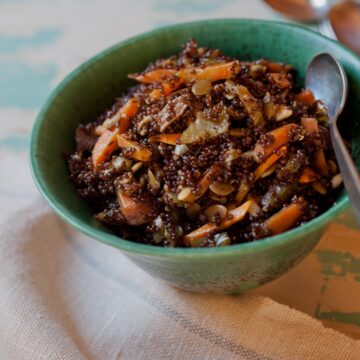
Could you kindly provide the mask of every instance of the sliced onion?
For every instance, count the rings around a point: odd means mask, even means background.
[[[196,120],[188,126],[188,127],[183,133],[181,139],[181,143],[186,144],[197,142],[214,137],[227,132],[229,125],[228,116],[225,108],[220,117],[220,121],[216,122],[206,119],[203,113],[198,111],[197,115]]]

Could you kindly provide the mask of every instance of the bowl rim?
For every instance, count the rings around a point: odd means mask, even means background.
[[[264,250],[293,242],[300,236],[304,236],[323,227],[350,206],[347,194],[324,213],[304,224],[281,234],[269,237],[256,241],[237,244],[226,247],[202,248],[169,248],[153,246],[139,243],[124,239],[101,229],[94,220],[93,224],[86,224],[70,211],[65,208],[61,203],[51,192],[47,184],[46,178],[41,173],[37,159],[38,149],[37,140],[40,136],[42,125],[46,119],[46,115],[51,108],[55,99],[79,74],[102,58],[118,50],[161,33],[191,26],[219,24],[229,24],[244,23],[273,25],[285,29],[294,29],[301,33],[307,33],[333,43],[355,59],[360,60],[359,56],[341,44],[301,25],[278,21],[255,19],[246,19],[227,18],[223,19],[209,19],[187,22],[166,26],[131,37],[99,52],[70,72],[53,90],[38,114],[34,123],[31,134],[29,163],[33,179],[40,192],[58,216],[81,232],[99,241],[120,249],[126,252],[152,256],[199,257],[232,256],[236,253],[253,253],[259,250]]]

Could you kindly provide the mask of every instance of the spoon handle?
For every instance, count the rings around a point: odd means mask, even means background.
[[[338,162],[341,172],[345,187],[352,204],[358,224],[360,225],[360,178],[359,173],[348,151],[340,134],[336,125],[336,120],[331,124],[330,132],[332,143]]]

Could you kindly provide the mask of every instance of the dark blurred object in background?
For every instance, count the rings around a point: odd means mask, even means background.
[[[313,22],[318,23],[318,29],[323,35],[340,41],[354,51],[360,54],[360,1],[308,0],[264,0],[264,2],[283,15],[300,22]]]

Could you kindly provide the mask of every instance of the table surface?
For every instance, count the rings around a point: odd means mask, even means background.
[[[283,20],[259,0],[143,0],[139,1],[117,0],[55,0],[51,1],[37,0],[0,0],[0,169],[0,201],[3,209],[0,213],[0,224],[12,217],[16,212],[33,203],[40,196],[32,181],[28,165],[28,152],[30,132],[37,113],[51,91],[64,76],[87,58],[117,42],[134,35],[169,24],[207,18],[241,17]],[[277,301],[305,312],[319,319],[327,326],[335,328],[354,338],[360,339],[360,234],[350,209],[334,222],[312,253],[300,264],[282,278],[251,292],[271,297]],[[17,166],[17,173],[4,171],[14,162]]]

